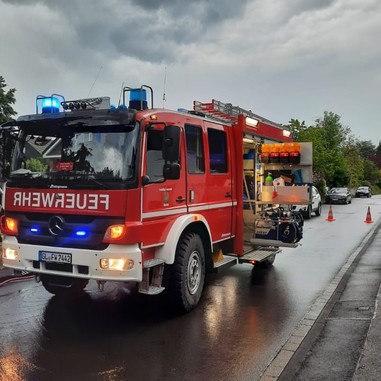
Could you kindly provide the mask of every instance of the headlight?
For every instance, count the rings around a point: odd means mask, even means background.
[[[134,266],[134,261],[130,259],[124,258],[102,258],[100,261],[100,268],[104,270],[113,270],[118,271],[129,270],[133,268]]]
[[[3,248],[3,258],[10,260],[14,260],[14,261],[18,260],[19,256],[18,251],[10,248]]]

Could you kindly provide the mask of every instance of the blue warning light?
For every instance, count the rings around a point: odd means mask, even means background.
[[[148,108],[147,103],[147,93],[145,89],[139,88],[137,89],[131,89],[130,92],[130,96],[129,107],[133,109],[139,110],[143,110]]]
[[[75,236],[78,237],[86,237],[88,235],[88,231],[80,229],[79,229],[75,231]]]
[[[57,113],[60,112],[61,102],[66,100],[65,99],[62,95],[57,94],[53,94],[50,96],[38,95],[36,98],[36,114],[42,113],[45,114]]]
[[[59,109],[60,103],[58,99],[58,98],[53,97],[49,97],[42,100],[42,113],[55,113],[59,112]]]

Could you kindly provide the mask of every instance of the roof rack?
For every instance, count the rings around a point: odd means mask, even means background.
[[[248,117],[258,120],[258,121],[271,126],[279,128],[283,128],[280,124],[273,122],[254,113],[250,110],[246,110],[238,106],[234,106],[230,103],[225,103],[212,99],[212,101],[208,103],[204,103],[197,101],[193,101],[193,109],[198,112],[202,112],[203,113],[210,118],[227,123],[237,123],[238,115],[242,114]]]

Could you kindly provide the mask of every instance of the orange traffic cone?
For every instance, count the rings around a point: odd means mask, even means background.
[[[326,220],[330,222],[335,221],[335,219],[333,217],[332,206],[330,205],[328,216],[328,218]]]
[[[363,222],[369,223],[373,223],[372,217],[371,216],[370,207],[368,206],[366,217],[366,220]]]

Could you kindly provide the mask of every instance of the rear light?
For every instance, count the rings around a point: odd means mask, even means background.
[[[112,225],[108,227],[104,236],[103,241],[103,242],[110,243],[122,239],[126,234],[127,229],[125,225],[124,224],[122,225]]]
[[[18,222],[17,220],[6,216],[2,216],[1,221],[1,229],[4,234],[9,235],[18,235]]]

